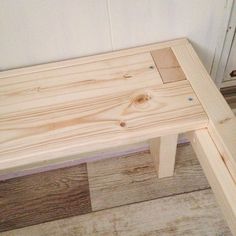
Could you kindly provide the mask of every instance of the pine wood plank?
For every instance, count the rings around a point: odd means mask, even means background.
[[[236,236],[236,203],[235,199],[236,195],[236,185],[221,156],[210,136],[207,130],[203,129],[205,130],[200,130],[192,132],[188,136],[200,162],[203,169],[206,175],[218,201],[222,208],[222,210],[226,218],[232,233]]]
[[[114,88],[113,94],[106,94],[93,98],[81,99],[78,93],[78,99],[72,102],[62,102],[58,105],[46,105],[41,103],[41,107],[16,110],[10,106],[1,111],[0,126],[1,133],[0,158],[0,169],[2,172],[12,168],[51,160],[60,158],[70,160],[68,156],[122,145],[126,145],[147,140],[159,136],[183,132],[206,127],[208,119],[190,85],[187,81],[179,81],[179,82],[153,86],[121,92],[116,92],[116,88]],[[45,99],[48,103],[52,100]]]
[[[0,105],[3,111],[8,109],[10,105],[15,105],[10,108],[26,109],[26,107],[36,107],[45,104],[59,103],[62,99],[63,102],[70,101],[77,99],[99,96],[109,92],[113,93],[115,87],[117,91],[125,91],[129,89],[142,88],[148,86],[162,84],[161,78],[156,68],[150,53],[143,53],[130,56],[116,58],[89,63],[76,66],[69,66],[69,67],[29,74],[26,74],[9,77],[0,80]]]
[[[53,220],[86,213],[91,212],[91,206],[87,173],[86,164],[82,164],[77,166],[69,168],[65,168],[27,176],[4,181],[0,181],[0,231],[4,231],[36,224]]]
[[[167,83],[179,81],[187,79],[186,78],[186,77],[183,72],[183,71],[178,62],[171,48],[162,48],[164,49],[160,49],[153,51],[151,51],[151,54],[158,70],[161,76],[163,83]]]
[[[182,39],[178,39],[166,42],[159,43],[142,46],[111,52],[96,55],[84,57],[68,60],[57,62],[49,63],[45,64],[22,68],[5,71],[0,72],[0,79],[9,77],[34,73],[52,70],[80,65],[88,63],[92,63],[98,61],[104,60],[108,60],[114,58],[133,55],[146,52],[151,52],[149,51],[153,50],[174,46],[172,45],[182,44],[186,42],[186,38],[180,38]]]
[[[178,138],[178,134],[174,134],[172,135],[164,136],[150,140],[150,151],[152,156],[154,160],[155,167],[158,174],[158,177],[161,178],[173,176],[174,172],[175,164],[176,151]]]
[[[159,179],[157,175],[153,160],[149,152],[144,152],[130,155],[92,162],[87,164],[92,208],[94,211],[104,209],[110,208],[131,203],[144,201],[167,196],[209,188],[208,183],[197,160],[193,150],[190,145],[180,145],[177,149],[175,172],[173,177]]]
[[[202,235],[219,235],[230,236],[231,234],[223,219],[212,194],[211,190],[205,190],[159,199],[120,207],[88,214],[42,224],[2,233],[2,236],[41,236],[48,235],[55,236],[66,235],[70,236],[75,235],[94,235],[98,236],[113,235],[127,236],[136,235],[161,235],[165,236]]]
[[[209,122],[208,129],[211,136],[213,140],[216,144],[231,174],[236,182],[236,118],[234,114],[228,105],[225,100],[216,87],[214,83],[205,69],[197,55],[192,47],[189,43],[186,43],[182,45],[173,46],[172,49],[180,64],[187,78],[198,97],[209,118]]]

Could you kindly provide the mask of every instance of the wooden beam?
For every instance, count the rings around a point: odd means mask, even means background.
[[[186,44],[173,46],[172,49],[176,56],[187,78],[201,103],[209,118],[208,130],[210,134],[222,156],[231,174],[236,182],[236,118],[234,114],[228,105],[223,97],[220,93],[204,67],[196,53],[192,47],[190,43],[184,43]]]
[[[174,175],[174,170],[176,153],[178,134],[174,134],[172,135],[164,136],[150,140],[150,152],[154,160],[154,164],[157,171],[159,179],[160,178],[169,177]]]
[[[196,153],[200,163],[206,175],[218,202],[220,205],[225,216],[229,226],[233,234],[236,235],[236,185],[224,161],[207,130],[206,128],[202,130],[194,131],[188,134],[187,136],[190,140],[193,147]]]

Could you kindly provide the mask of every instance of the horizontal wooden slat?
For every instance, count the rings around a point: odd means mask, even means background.
[[[2,170],[31,163],[40,162],[70,155],[138,142],[159,136],[164,135],[183,132],[200,128],[206,127],[208,119],[204,111],[190,85],[187,81],[180,81],[178,82],[148,87],[121,92],[115,88],[113,94],[107,94],[92,98],[74,100],[74,101],[50,105],[41,104],[40,107],[15,110],[8,113],[3,111],[0,120],[1,139],[0,152],[0,169]]]
[[[1,113],[34,107],[40,106],[43,104],[48,104],[64,102],[87,97],[94,97],[106,93],[112,93],[119,90],[122,91],[154,85],[162,84],[161,78],[155,67],[153,60],[149,52],[130,56],[122,57],[74,66],[53,70],[36,73],[15,76],[0,80],[0,99]]]
[[[227,220],[229,226],[233,234],[236,235],[236,203],[235,199],[236,195],[236,185],[222,158],[210,136],[207,130],[206,129],[202,130],[191,132],[188,136],[195,151],[202,167],[205,173],[218,201]]]

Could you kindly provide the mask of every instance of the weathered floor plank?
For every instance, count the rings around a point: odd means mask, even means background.
[[[221,90],[220,90],[227,102],[230,106],[234,113],[236,114],[236,86],[234,86],[230,87],[221,88]]]
[[[206,236],[219,235],[229,236],[231,234],[216,203],[213,195],[210,189],[158,199],[115,208],[111,209],[65,219],[46,223],[3,233],[2,236],[45,236],[43,235],[57,236],[68,235],[66,236],[94,235],[98,236],[113,235],[125,236],[144,235],[152,236],[156,235],[167,236],[173,235],[177,236],[190,235],[202,235]]]
[[[127,204],[137,202],[183,193],[209,188],[209,185],[206,179],[193,150],[190,145],[182,145],[177,148],[175,172],[173,177],[158,179],[158,178],[151,155],[147,152],[140,153],[118,158],[108,159],[90,163],[87,164],[92,206],[92,210],[99,210]]]
[[[89,190],[86,163],[70,168],[65,168],[23,177],[8,180],[0,182],[0,231],[4,231],[40,223],[76,215],[84,214],[91,211],[91,207]]]

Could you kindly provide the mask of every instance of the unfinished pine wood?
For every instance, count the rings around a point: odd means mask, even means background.
[[[159,179],[157,176],[153,160],[149,152],[144,152],[121,157],[112,158],[89,163],[87,164],[89,181],[91,202],[93,211],[111,208],[117,206],[159,198],[208,188],[210,187],[204,175],[193,150],[190,145],[180,145],[177,149],[175,172],[173,177]]]
[[[39,65],[28,67],[10,70],[6,71],[2,71],[0,74],[0,79],[4,78],[16,76],[21,75],[31,74],[39,72],[54,70],[56,70],[62,68],[70,68],[70,67],[84,64],[91,63],[98,61],[107,60],[120,57],[133,55],[146,52],[150,52],[151,50],[162,49],[160,48],[170,47],[174,45],[182,44],[187,42],[188,41],[184,38],[180,38],[182,39],[171,40],[173,41],[164,42],[142,46],[127,49],[106,53],[90,56],[74,59],[56,62]]]
[[[180,66],[171,48],[162,48],[164,49],[160,49],[153,51],[151,51],[151,54],[158,70],[162,78],[163,83],[167,83],[179,81],[187,79],[186,78],[181,67]]]
[[[221,206],[230,228],[233,235],[236,235],[236,203],[235,199],[236,195],[236,185],[222,158],[210,136],[207,130],[203,129],[205,130],[200,130],[192,132],[189,136],[192,145],[208,179],[218,201]]]
[[[77,99],[70,102],[63,102],[63,97],[59,98],[55,97],[50,99],[46,98],[43,102],[39,100],[36,108],[33,101],[28,107],[25,104],[16,109],[16,105],[5,107],[1,110],[0,125],[1,135],[0,140],[1,144],[0,149],[0,169],[2,172],[29,164],[36,164],[40,162],[61,158],[69,159],[71,155],[144,141],[159,136],[168,135],[174,133],[178,133],[205,127],[208,123],[208,119],[204,111],[190,85],[187,81],[179,81],[179,82],[136,89],[120,92],[116,92],[118,87],[114,87],[112,95],[111,93],[91,98],[82,98],[79,93],[76,95]],[[58,104],[50,104],[57,100]]]
[[[3,181],[0,181],[0,231],[5,231],[54,220],[76,215],[79,215],[91,212],[91,206],[90,197],[86,164],[82,164],[77,166],[69,168],[65,168],[51,171]]]
[[[158,174],[158,177],[161,178],[173,176],[174,172],[175,164],[176,151],[178,138],[178,134],[174,134],[172,135],[164,136],[150,140],[150,151],[152,156],[154,160],[155,168]]]
[[[230,236],[231,234],[219,210],[212,194],[211,190],[205,190],[159,199],[120,207],[88,214],[55,221],[16,230],[2,233],[2,236],[45,236],[43,235],[59,236],[66,235],[70,236],[79,235],[77,236],[90,235],[102,236],[109,235],[131,236],[138,235],[161,235],[165,236],[202,235],[210,236],[215,235],[219,235]]]
[[[125,57],[121,57],[84,64],[35,73],[18,75],[11,77],[4,78],[0,80],[0,105],[3,111],[8,111],[10,104],[12,109],[26,109],[30,107],[37,107],[43,104],[57,104],[62,101],[67,102],[79,99],[99,96],[105,93],[112,93],[116,91],[126,91],[130,89],[140,89],[148,86],[162,84],[161,78],[155,67],[153,60],[149,52]]]
[[[231,174],[236,182],[236,118],[234,114],[228,105],[225,100],[216,87],[214,83],[205,69],[197,55],[192,47],[189,43],[186,43],[182,45],[173,46],[172,49],[176,56],[187,78],[198,97],[207,114],[209,118],[208,130],[212,138],[216,144]]]

